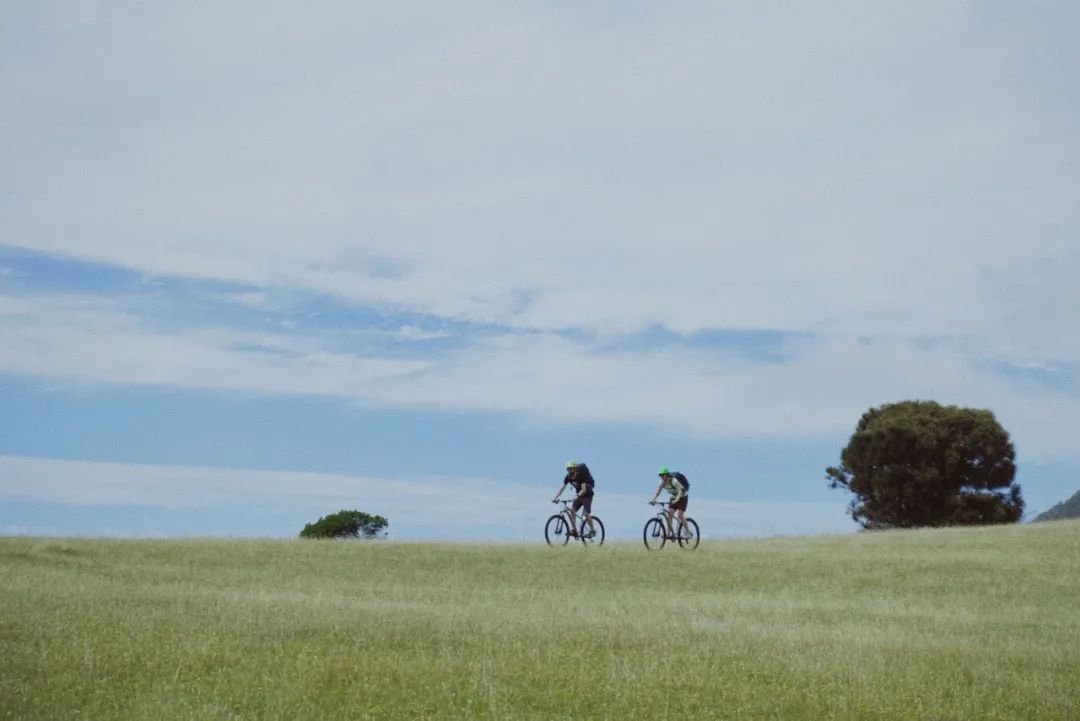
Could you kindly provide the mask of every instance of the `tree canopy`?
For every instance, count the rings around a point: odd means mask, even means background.
[[[941,405],[931,401],[906,401],[873,408],[864,413],[846,447],[842,451],[840,465],[825,469],[831,488],[840,488],[855,494],[848,511],[863,528],[871,529],[990,524],[1016,522],[1021,518],[1024,504],[1015,477],[1015,451],[1009,436],[990,411]]]
[[[384,535],[389,523],[385,517],[369,514],[355,510],[342,510],[338,512],[322,517],[313,523],[306,524],[299,535],[304,538],[376,538]]]

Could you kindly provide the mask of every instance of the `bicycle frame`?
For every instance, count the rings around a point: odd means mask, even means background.
[[[685,524],[678,521],[674,514],[668,515],[669,510],[667,502],[652,501],[649,505],[660,506],[654,517],[647,519],[643,533],[643,539],[647,548],[654,550],[661,548],[669,541],[676,541],[680,547],[692,549],[696,548],[700,541],[700,531],[695,520],[689,517],[685,517]],[[650,538],[657,544],[655,548],[650,542]],[[668,530],[676,528],[679,530]]]
[[[588,524],[587,523],[583,509],[579,508],[575,515],[571,510],[572,500],[561,500],[557,501],[563,505],[561,512],[564,517],[564,522],[571,528],[577,527],[579,533],[583,526]],[[577,524],[571,523],[571,519]]]
[[[674,540],[674,537],[668,531],[668,520],[671,521],[672,526],[676,526],[679,522],[674,509],[668,516],[668,502],[664,501],[654,501],[649,504],[660,507],[655,517],[663,523],[668,540]]]
[[[559,500],[554,502],[562,503],[562,509],[549,518],[545,527],[545,538],[549,545],[565,545],[571,537],[576,538],[584,545],[602,545],[606,536],[603,521],[597,516],[590,513],[591,523],[587,521],[583,509],[579,509],[577,513],[570,511],[574,500]],[[571,533],[571,527],[575,528],[575,532]]]

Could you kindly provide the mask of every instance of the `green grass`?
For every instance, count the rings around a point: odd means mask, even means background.
[[[546,719],[1080,719],[1080,521],[1022,526],[705,543],[694,553],[671,547],[651,554],[636,543],[594,549],[506,545],[448,545],[315,541],[0,539],[0,719]]]

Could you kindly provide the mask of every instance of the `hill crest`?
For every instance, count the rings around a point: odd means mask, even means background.
[[[1068,499],[1062,502],[1057,504],[1048,510],[1040,514],[1032,520],[1036,521],[1063,520],[1063,519],[1080,518],[1080,490]]]

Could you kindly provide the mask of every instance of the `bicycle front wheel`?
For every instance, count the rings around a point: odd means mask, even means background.
[[[690,550],[696,549],[700,541],[700,537],[699,528],[695,520],[691,518],[686,518],[685,524],[680,524],[679,529],[678,540],[679,546],[685,549]]]
[[[646,548],[650,550],[659,550],[666,544],[666,530],[663,522],[658,518],[651,518],[645,524],[643,531],[643,538]]]
[[[569,540],[569,527],[561,513],[550,516],[544,528],[545,539],[548,545],[554,546],[567,544]]]
[[[602,545],[605,539],[605,529],[602,521],[595,515],[591,517],[595,528],[595,533],[589,533],[588,521],[580,520],[580,539],[584,545]]]

